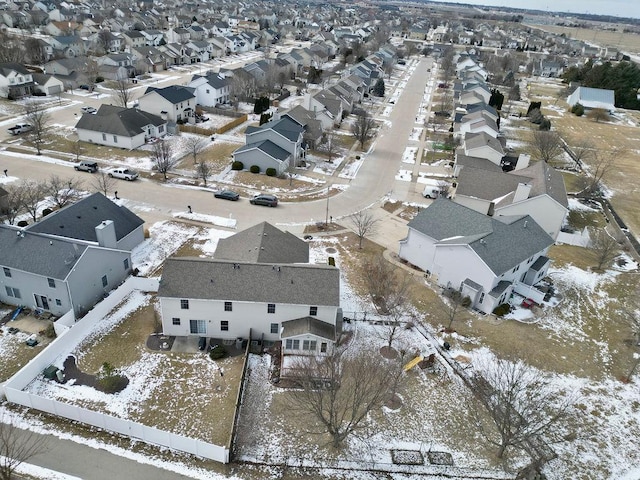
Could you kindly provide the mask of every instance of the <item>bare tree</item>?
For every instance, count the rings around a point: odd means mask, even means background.
[[[587,117],[597,123],[604,122],[610,120],[610,116],[608,111],[604,109],[600,108],[594,108],[587,113]]]
[[[98,192],[102,193],[105,197],[109,197],[109,193],[114,187],[117,180],[109,176],[107,172],[103,170],[99,170],[95,175],[92,184],[93,188]]]
[[[45,185],[34,180],[24,180],[20,182],[19,187],[21,190],[21,196],[20,194],[23,209],[27,211],[32,218],[34,222],[37,220],[38,208],[40,204],[43,200],[45,195]]]
[[[369,295],[377,313],[391,317],[386,327],[385,334],[388,349],[392,347],[393,342],[401,330],[400,319],[404,313],[403,308],[407,302],[411,278],[407,272],[394,266],[381,255],[366,260],[363,265],[363,274]]]
[[[337,151],[338,147],[337,143],[335,140],[335,134],[333,131],[329,131],[323,135],[323,141],[321,145],[322,150],[327,154],[327,159],[329,163],[331,163]]]
[[[0,63],[24,63],[25,52],[20,41],[16,36],[9,34],[3,29],[0,33]]]
[[[602,181],[611,173],[615,167],[616,160],[625,154],[625,150],[619,148],[615,148],[609,151],[597,150],[593,151],[587,172],[587,187],[581,192],[587,196],[594,196],[600,189]]]
[[[47,61],[47,54],[45,49],[43,40],[31,37],[26,39],[24,44],[26,56],[32,64],[41,65]]]
[[[13,225],[18,216],[22,211],[23,207],[22,194],[21,188],[17,185],[8,185],[4,187],[8,194],[6,197],[6,201],[0,212],[5,216],[10,225]]]
[[[531,143],[531,147],[534,155],[537,159],[548,163],[558,158],[563,152],[562,141],[560,137],[556,132],[537,130],[533,132]]]
[[[211,174],[213,169],[211,164],[208,160],[204,160],[196,165],[196,170],[198,177],[202,179],[206,188],[207,185],[207,179]]]
[[[504,360],[497,360],[489,364],[478,362],[474,392],[478,401],[487,409],[491,421],[489,426],[484,416],[479,413],[477,402],[472,402],[471,409],[481,433],[488,442],[498,448],[497,457],[502,458],[507,448],[512,447],[530,451],[531,444],[539,444],[541,437],[557,437],[563,420],[568,416],[572,402],[572,398],[559,390],[554,388],[541,372],[530,368],[521,361],[515,363]]]
[[[192,156],[194,165],[198,164],[197,163],[197,155],[204,149],[205,145],[205,140],[201,137],[196,135],[184,136],[184,143],[186,148]]]
[[[593,155],[596,149],[595,144],[589,138],[583,137],[575,140],[572,145],[571,149],[573,153],[573,158],[580,168],[584,162],[593,158]]]
[[[71,178],[64,179],[52,174],[44,185],[44,193],[50,197],[59,209],[69,204],[74,202],[79,198],[82,181]]]
[[[471,305],[471,299],[467,296],[463,296],[460,291],[454,289],[450,289],[443,292],[444,295],[447,300],[443,304],[445,317],[448,322],[446,329],[451,330],[453,324],[463,310]]]
[[[105,54],[109,52],[110,42],[111,44],[111,39],[112,33],[107,29],[101,29],[98,33],[96,37],[96,46],[99,53]]]
[[[594,253],[596,264],[595,269],[599,271],[608,266],[613,259],[618,255],[619,247],[617,240],[608,233],[606,229],[599,229],[592,232],[590,246]]]
[[[293,368],[298,388],[289,391],[285,400],[291,413],[300,417],[301,421],[308,422],[311,416],[317,423],[316,428],[311,429],[312,433],[327,434],[331,437],[330,443],[335,448],[339,447],[347,437],[366,427],[371,413],[380,408],[398,391],[402,378],[401,362],[389,361],[376,354],[365,349],[349,355],[343,347],[336,347],[329,356],[318,356],[314,355],[303,357]]]
[[[36,147],[37,155],[41,155],[41,150],[43,145],[47,139],[50,126],[51,118],[45,107],[41,103],[34,101],[30,101],[25,104],[25,118],[27,123],[31,124],[32,130],[27,135],[27,142],[35,148]]]
[[[163,174],[165,182],[167,179],[167,173],[177,164],[177,160],[173,158],[173,149],[171,145],[168,141],[160,141],[154,144],[151,154],[151,159],[155,168],[158,172]]]
[[[87,57],[86,63],[85,64],[84,73],[87,79],[87,81],[92,88],[95,86],[97,79],[100,75],[100,67],[96,60],[92,58]]]
[[[77,141],[71,145],[70,149],[70,153],[74,155],[76,163],[77,162],[79,162],[84,149],[79,139],[78,141]]]
[[[362,149],[363,149],[367,141],[373,137],[374,130],[376,126],[375,121],[365,112],[361,115],[356,116],[356,119],[351,128],[351,131],[355,139],[359,142]]]
[[[378,222],[374,217],[372,213],[364,210],[362,210],[351,215],[350,218],[351,222],[354,226],[355,232],[359,239],[359,248],[362,249],[362,244],[363,240],[366,236],[375,232]]]
[[[112,87],[113,93],[112,95],[114,99],[116,105],[121,107],[128,108],[128,104],[133,100],[133,93],[130,82],[128,78],[119,78],[113,82]]]
[[[45,452],[48,448],[47,438],[32,431],[20,429],[15,425],[14,421],[3,414],[0,418],[0,479],[5,480],[11,480],[17,468],[23,463],[40,454]]]

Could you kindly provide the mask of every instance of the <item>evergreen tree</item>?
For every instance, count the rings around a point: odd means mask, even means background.
[[[375,84],[373,90],[373,94],[378,97],[383,97],[385,93],[385,83],[383,79],[379,78]]]

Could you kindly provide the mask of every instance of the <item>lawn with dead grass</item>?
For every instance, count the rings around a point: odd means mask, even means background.
[[[640,151],[640,128],[638,122],[640,112],[618,109],[617,115],[608,122],[596,122],[586,116],[578,117],[570,113],[565,98],[554,98],[553,92],[564,87],[558,79],[543,79],[529,82],[531,101],[542,100],[542,112],[551,119],[553,129],[557,131],[572,148],[578,146],[589,140],[604,155],[615,147],[623,152],[615,158],[615,165],[602,180],[611,194],[611,204],[636,236],[640,235],[640,209],[636,208],[640,201],[640,186],[637,180],[640,176],[640,164],[637,160],[637,156]],[[585,162],[588,168],[594,168],[592,159],[587,158]],[[531,133],[524,132],[522,140],[527,142]],[[575,183],[569,191],[576,191],[579,187],[579,183]]]
[[[560,35],[564,34],[567,38],[571,38],[588,42],[594,44],[605,46],[613,46],[625,51],[640,52],[640,36],[635,33],[621,31],[627,26],[618,24],[616,30],[611,30],[612,23],[607,23],[608,30],[604,30],[592,28],[567,27],[555,25],[532,25],[534,28]]]
[[[116,395],[112,399],[101,397],[87,397],[73,402],[86,408],[95,409],[161,429],[220,445],[226,445],[230,436],[237,392],[242,369],[242,356],[213,361],[204,352],[188,353],[179,353],[152,351],[146,348],[146,341],[149,335],[161,329],[152,297],[148,297],[147,301],[116,323],[110,330],[91,335],[74,351],[81,371],[93,374],[98,372],[103,363],[108,362],[129,378],[129,386],[120,395],[131,389],[132,401],[120,406]]]

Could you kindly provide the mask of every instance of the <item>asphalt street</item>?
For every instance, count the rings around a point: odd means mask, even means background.
[[[406,235],[406,226],[396,217],[379,207],[383,198],[390,193],[400,200],[409,199],[416,192],[411,192],[406,182],[396,180],[395,176],[402,163],[402,156],[415,123],[416,117],[430,74],[432,59],[422,57],[410,78],[406,79],[406,86],[396,102],[388,121],[382,128],[355,179],[350,181],[348,188],[329,199],[329,215],[337,219],[369,207],[375,216],[381,220],[372,239],[388,248],[397,249],[398,241]],[[251,206],[246,198],[236,202],[215,201],[211,192],[182,188],[148,180],[134,182],[119,181],[117,187],[119,197],[132,202],[136,211],[148,224],[172,218],[177,212],[186,212],[186,205],[191,205],[194,212],[225,217],[231,216],[237,220],[237,229],[241,230],[265,220],[300,234],[304,225],[311,221],[324,221],[327,211],[327,199],[305,202],[282,203],[276,208]],[[131,479],[142,480],[186,479],[187,477],[158,468],[117,456],[105,450],[97,449],[71,441],[50,437],[50,450],[30,460],[34,464],[81,478],[95,480]],[[45,180],[53,174],[90,181],[90,174],[73,171],[73,164],[48,163],[35,156],[19,157],[0,151],[0,171],[7,169],[10,175],[25,179]],[[59,115],[75,116],[81,105],[61,109]],[[101,103],[96,99],[95,103],[86,103],[97,107]]]

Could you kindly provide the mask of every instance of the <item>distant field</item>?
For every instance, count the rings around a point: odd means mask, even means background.
[[[568,37],[603,46],[613,46],[623,51],[627,51],[631,53],[640,53],[640,35],[631,33],[624,33],[621,31],[609,31],[571,27],[566,27],[551,25],[530,25],[534,28],[537,28],[549,32],[559,34],[563,33]]]
[[[586,117],[577,117],[568,112],[568,105],[564,98],[558,98],[553,93],[555,87],[556,92],[563,87],[558,80],[548,79],[529,82],[531,100],[542,101],[542,111],[551,120],[553,129],[559,132],[569,145],[575,146],[585,139],[590,140],[599,150],[606,151],[617,147],[624,148],[623,154],[616,160],[616,166],[603,181],[612,194],[611,201],[614,207],[636,236],[640,236],[640,212],[637,207],[640,202],[640,164],[637,159],[640,152],[640,112],[619,109],[614,121],[598,123]]]

